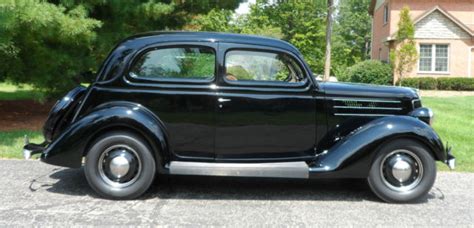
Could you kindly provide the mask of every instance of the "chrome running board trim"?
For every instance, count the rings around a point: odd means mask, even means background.
[[[196,162],[188,162],[172,161],[169,165],[170,174],[179,175],[189,175],[212,176],[225,176],[248,177],[260,177],[283,178],[309,178],[309,172],[308,165],[304,162],[290,162],[268,163],[218,163]]]

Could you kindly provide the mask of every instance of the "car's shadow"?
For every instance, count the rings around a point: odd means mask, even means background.
[[[139,199],[144,200],[152,199],[157,197],[161,199],[231,200],[307,200],[324,201],[328,200],[333,201],[372,201],[381,202],[371,191],[365,180],[359,179],[317,179],[313,180],[279,179],[245,178],[223,177],[174,176],[160,176],[144,196]],[[30,191],[35,191],[41,188],[45,189],[50,192],[61,194],[82,196],[87,195],[94,197],[99,197],[89,186],[85,177],[82,169],[67,169],[59,168],[54,170],[50,173],[31,180]],[[427,196],[417,202],[421,203],[433,198],[440,198],[438,193],[430,192]]]

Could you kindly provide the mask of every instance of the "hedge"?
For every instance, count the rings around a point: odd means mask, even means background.
[[[407,78],[402,80],[402,86],[411,87],[420,89],[431,90],[457,90],[470,91],[474,91],[474,78],[456,77],[442,77],[438,78],[424,77],[418,78]]]

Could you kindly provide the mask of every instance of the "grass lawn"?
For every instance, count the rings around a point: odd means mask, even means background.
[[[20,87],[17,86],[9,83],[0,83],[0,100],[16,100],[33,99],[39,95],[38,93],[34,92],[33,91],[32,87],[28,85],[23,85]]]
[[[0,158],[21,158],[23,157],[22,153],[22,149],[24,144],[24,136],[27,135],[30,137],[31,142],[39,143],[43,141],[43,137],[40,131],[18,130],[19,131],[0,132]]]
[[[452,151],[456,159],[456,171],[463,171],[474,172],[474,96],[465,96],[463,97],[428,97],[422,98],[423,107],[424,106],[432,108],[435,114],[434,127],[436,131],[440,136],[444,143],[449,141],[449,145],[452,146]],[[443,164],[440,169],[445,170],[448,168]]]

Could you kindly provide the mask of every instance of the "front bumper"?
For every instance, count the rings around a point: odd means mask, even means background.
[[[451,170],[455,169],[455,158],[452,154],[451,151],[451,147],[447,147],[446,152],[447,154],[447,158],[445,162]]]

